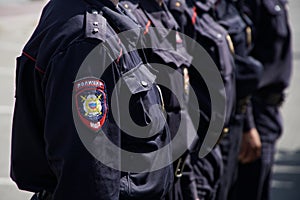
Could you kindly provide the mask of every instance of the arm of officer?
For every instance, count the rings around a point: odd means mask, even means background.
[[[25,190],[33,192],[38,192],[42,190],[48,190],[56,184],[56,179],[50,167],[49,167],[45,152],[45,145],[43,136],[44,122],[45,117],[44,108],[44,99],[42,93],[41,83],[44,75],[36,69],[35,59],[33,59],[25,49],[21,56],[17,58],[15,94],[15,102],[12,127],[11,152],[11,162],[10,175],[13,181],[15,181],[19,189]]]
[[[261,153],[261,143],[259,134],[256,128],[255,129],[255,124],[252,112],[252,108],[251,103],[247,106],[247,110],[244,122],[244,132],[242,138],[241,146],[240,149],[239,158],[240,162],[244,163],[248,163],[253,161],[260,157]]]
[[[250,129],[255,128],[255,124],[254,119],[252,112],[252,105],[251,101],[250,101],[247,106],[247,110],[246,111],[244,120],[243,131],[244,133],[249,131]]]
[[[47,76],[44,90],[45,100],[45,119],[44,134],[46,153],[49,164],[57,179],[57,183],[54,189],[53,199],[71,199],[75,200],[88,199],[101,199],[105,200],[118,199],[119,191],[119,185],[120,176],[119,172],[106,166],[94,158],[85,146],[94,143],[101,134],[98,129],[91,129],[90,124],[92,119],[86,116],[93,116],[93,112],[84,106],[87,102],[87,98],[92,97],[97,91],[98,86],[89,83],[101,82],[104,83],[114,78],[109,74],[102,80],[95,78],[105,67],[108,56],[105,48],[97,48],[94,52],[96,59],[86,63],[85,61],[86,57],[96,45],[92,42],[82,41],[71,45],[65,50],[56,55],[51,61],[46,72],[45,76]],[[111,128],[109,120],[104,120],[101,129],[106,129],[108,134],[113,134],[117,138],[119,134],[117,129]],[[94,77],[92,82],[85,82],[81,84],[82,88],[84,92],[76,92],[77,80],[83,80],[88,77]],[[94,103],[102,103],[102,99],[96,99]],[[105,89],[100,89],[102,93]],[[96,72],[94,69],[101,70]],[[86,113],[82,114],[83,109]],[[111,129],[116,131],[112,133]],[[80,69],[80,74],[77,73]],[[103,113],[106,110],[102,109]],[[103,119],[103,116],[99,118]]]

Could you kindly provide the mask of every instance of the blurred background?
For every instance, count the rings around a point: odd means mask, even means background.
[[[27,200],[31,198],[31,193],[20,191],[9,177],[10,144],[12,115],[14,100],[15,57],[19,56],[25,43],[29,38],[37,23],[43,6],[48,2],[44,0],[0,0],[0,200]],[[291,86],[287,92],[287,99],[282,108],[284,119],[285,127],[283,135],[277,145],[276,163],[274,169],[274,176],[272,182],[272,200],[300,200],[300,67],[300,0],[289,0],[290,20],[293,34],[294,60],[294,68]]]

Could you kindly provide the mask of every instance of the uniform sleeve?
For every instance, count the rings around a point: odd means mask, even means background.
[[[70,199],[77,200],[85,199],[96,200],[107,200],[119,198],[119,185],[120,175],[119,171],[110,168],[100,162],[92,156],[86,147],[88,142],[93,143],[101,136],[95,129],[92,129],[84,123],[93,121],[89,118],[81,119],[79,110],[85,105],[89,106],[86,112],[89,117],[93,113],[94,103],[100,103],[105,100],[86,101],[88,93],[97,92],[100,84],[113,80],[112,73],[106,73],[107,77],[100,78],[99,74],[101,74],[107,63],[108,54],[105,48],[98,48],[93,52],[96,59],[90,62],[83,64],[87,55],[93,50],[96,45],[91,42],[81,41],[73,44],[63,51],[54,56],[49,63],[45,72],[39,72],[33,68],[27,77],[24,71],[21,75],[27,78],[22,81],[28,88],[19,88],[19,93],[23,93],[17,97],[18,104],[15,113],[22,113],[16,115],[13,136],[13,166],[12,175],[23,188],[31,191],[35,191],[47,190],[53,194],[53,199],[60,200]],[[118,144],[119,129],[112,127],[110,121],[102,116],[101,119],[103,119],[101,128],[106,130],[107,133],[115,136],[111,139]],[[82,80],[88,78],[92,79],[82,84],[85,93],[73,93],[77,79]],[[79,105],[74,104],[76,95],[82,100],[86,97],[85,101],[79,101]],[[81,130],[82,134],[87,136],[88,140],[84,142],[78,131]],[[82,64],[85,66],[84,70],[79,76],[77,73]],[[103,87],[100,91],[104,93],[110,92],[109,88],[106,92]],[[36,75],[42,73],[42,79]],[[19,126],[20,123],[27,128]]]
[[[43,131],[45,116],[44,99],[42,93],[41,83],[44,75],[35,69],[35,59],[26,53],[24,53],[19,57],[17,58],[15,96],[15,104],[13,116],[11,149],[11,177],[16,183],[20,189],[36,192],[46,189],[48,190],[56,184],[56,179],[48,164],[45,152],[45,144],[43,136]]]
[[[101,199],[105,200],[114,199],[118,199],[120,174],[118,171],[108,167],[93,157],[90,152],[93,144],[95,144],[103,132],[99,132],[100,128],[109,135],[113,135],[114,142],[118,144],[119,129],[112,126],[108,116],[107,109],[108,103],[103,104],[105,95],[112,92],[110,88],[104,88],[115,79],[112,73],[106,73],[106,77],[100,77],[106,66],[108,61],[108,53],[104,47],[94,49],[95,45],[87,42],[80,42],[72,45],[65,51],[54,57],[47,72],[48,77],[45,86],[45,109],[46,115],[44,128],[47,153],[47,157],[57,179],[57,186],[55,189],[54,199]],[[83,90],[77,91],[77,84],[80,84]],[[105,151],[105,149],[100,149],[100,151]]]
[[[250,102],[247,107],[247,110],[245,114],[244,124],[243,131],[244,133],[249,131],[250,129],[255,128],[254,115],[253,117],[252,108],[252,103]]]

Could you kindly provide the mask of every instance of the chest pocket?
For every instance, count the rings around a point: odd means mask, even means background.
[[[269,31],[275,32],[279,36],[283,37],[287,37],[289,32],[288,27],[286,7],[287,1],[285,0],[263,0],[262,3],[264,8],[262,11],[262,18],[264,20],[271,20],[266,22],[263,24],[267,26],[265,27],[272,26],[270,27],[269,27]],[[267,15],[267,17],[263,17],[265,15]]]
[[[128,102],[129,104],[125,109],[124,113],[121,113],[123,123],[122,124],[126,131],[130,131],[130,135],[140,138],[148,138],[161,132],[164,128],[166,122],[163,111],[163,100],[161,95],[155,83],[156,76],[150,72],[148,68],[144,64],[140,64],[136,67],[123,74],[122,79],[127,87],[128,89],[126,93],[126,89],[120,93],[126,100],[122,103]],[[128,116],[130,116],[130,120]]]

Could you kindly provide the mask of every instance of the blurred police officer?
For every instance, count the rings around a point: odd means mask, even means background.
[[[134,153],[146,153],[159,149],[169,143],[170,135],[161,109],[152,110],[154,105],[162,105],[161,96],[155,84],[155,76],[143,62],[136,50],[123,55],[130,43],[125,43],[115,34],[124,31],[139,27],[117,6],[118,0],[88,0],[84,1],[74,0],[51,0],[44,9],[40,21],[32,36],[24,48],[21,56],[17,58],[16,85],[16,97],[12,136],[11,176],[20,189],[37,193],[32,199],[78,200],[87,199],[93,200],[140,199],[163,199],[171,187],[173,179],[173,170],[171,165],[152,172],[148,172],[153,166],[157,154],[146,155],[141,157],[147,164],[144,173],[137,173],[121,172],[119,163],[127,158],[120,158],[119,152],[112,152],[109,145],[99,142],[106,138],[118,147]],[[148,138],[136,138],[122,131],[112,113],[113,108],[122,114],[122,110],[129,110],[134,122],[141,126],[162,124],[162,126],[157,133]],[[94,151],[104,156],[108,163],[97,160],[88,150],[86,146],[92,145]],[[122,102],[122,96],[127,92],[132,96],[129,105]],[[126,161],[133,165],[137,162],[134,156]],[[165,159],[171,161],[171,152],[167,152]],[[85,60],[89,53],[93,54],[93,60]],[[119,79],[122,79],[122,87],[115,87]],[[112,162],[116,162],[116,167],[106,166]]]
[[[215,2],[210,1],[174,0],[168,0],[168,5],[181,28],[183,32],[195,40],[205,48],[218,67],[224,83],[226,94],[222,94],[227,96],[226,103],[226,114],[225,119],[224,132],[227,132],[230,119],[234,104],[235,104],[235,73],[233,57],[227,39],[228,32],[216,22],[210,14],[213,10]],[[201,76],[191,67],[190,79],[191,85],[196,93],[200,104],[200,110],[193,107],[188,112],[200,112],[201,118],[198,131],[199,139],[195,148],[193,150],[191,161],[194,177],[188,177],[195,179],[196,185],[196,192],[199,199],[215,199],[217,190],[219,186],[219,182],[222,175],[223,167],[222,159],[218,145],[204,158],[198,158],[198,150],[201,146],[203,137],[206,134],[210,120],[213,120],[212,116],[218,115],[220,113],[211,113],[210,109],[211,107],[210,96],[207,90],[206,84]],[[188,48],[195,59],[199,57],[192,44],[187,44]],[[182,191],[193,191],[194,189],[182,181]],[[186,196],[185,195],[186,199],[191,199]],[[190,103],[191,107],[194,103]]]
[[[159,63],[164,65],[164,68],[158,67],[154,64],[153,66],[159,73],[157,78],[170,85],[166,89],[166,85],[162,85],[161,90],[164,97],[164,103],[167,114],[167,119],[172,138],[180,136],[180,143],[176,143],[174,139],[172,142],[174,149],[173,155],[177,157],[178,153],[178,149],[188,149],[187,139],[188,137],[196,134],[192,123],[187,112],[187,107],[189,92],[189,79],[188,68],[191,62],[191,58],[187,53],[184,39],[178,33],[179,27],[163,0],[124,0],[120,2],[128,11],[134,15],[141,26],[145,28],[144,35],[145,42],[153,44],[151,49],[145,50],[147,61],[151,63]],[[197,199],[197,193],[187,193],[181,191],[179,179],[182,178],[182,173],[192,175],[193,172],[189,163],[189,157],[188,152],[182,152],[183,153],[174,163],[175,183],[167,198],[171,200],[182,199],[186,196],[190,196],[191,199]],[[191,186],[194,185],[194,178],[186,179],[186,184]],[[151,29],[152,26],[158,29]],[[195,133],[189,133],[193,131]]]
[[[237,199],[249,199],[253,200],[270,199],[270,190],[272,174],[272,166],[274,161],[275,145],[282,132],[282,123],[280,111],[279,109],[284,100],[284,89],[288,86],[290,81],[292,64],[291,47],[291,33],[288,21],[287,4],[287,0],[245,0],[245,10],[253,21],[255,34],[254,45],[251,55],[257,59],[262,63],[264,68],[262,78],[259,84],[259,88],[252,97],[252,118],[247,125],[248,130],[244,135],[239,157],[240,163],[238,179],[238,194]],[[261,145],[261,154],[258,153]]]
[[[256,88],[261,68],[260,63],[247,55],[251,46],[251,32],[250,25],[245,23],[251,21],[243,19],[233,3],[229,1],[218,1],[213,0],[203,1],[175,1],[170,1],[174,16],[180,21],[186,34],[197,40],[210,54],[219,67],[225,83],[227,102],[227,119],[224,131],[225,136],[221,141],[221,147],[224,166],[224,171],[222,176],[216,177],[218,161],[216,166],[208,163],[213,163],[211,158],[206,158],[207,162],[203,166],[206,170],[207,183],[203,184],[203,188],[212,188],[210,194],[205,197],[206,199],[215,198],[216,190],[218,188],[218,198],[227,199],[228,194],[236,180],[237,159],[238,155],[240,141],[242,136],[242,126],[248,100],[248,96]],[[234,75],[231,79],[236,81],[236,86],[230,84],[230,74],[224,73],[224,68],[230,71],[230,65],[233,70]],[[224,42],[223,45],[223,50],[220,50],[220,42],[223,37]],[[231,62],[223,62],[230,59],[232,56],[235,63]],[[186,5],[185,9],[180,9],[180,4]],[[232,105],[235,105],[234,112],[230,112]],[[218,184],[218,179],[221,179],[221,185]],[[216,48],[216,44],[219,44],[219,48]],[[208,186],[214,184],[214,187]]]
[[[234,58],[236,70],[236,101],[235,110],[232,115],[229,125],[229,130],[220,143],[224,165],[224,174],[221,179],[221,183],[218,192],[218,199],[234,199],[236,194],[236,187],[238,163],[238,157],[243,130],[243,124],[246,119],[247,121],[247,114],[249,103],[249,97],[257,88],[259,79],[260,79],[262,71],[262,64],[248,55],[252,47],[252,22],[245,14],[241,12],[240,5],[241,1],[221,0],[215,7],[214,14],[215,18],[228,32],[227,40],[228,40]]]

